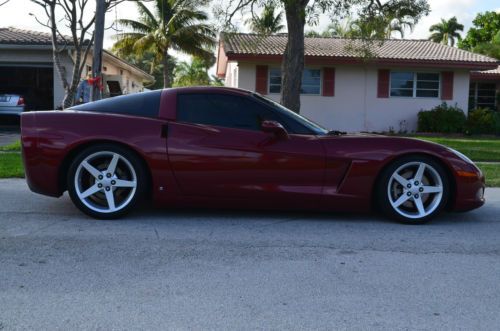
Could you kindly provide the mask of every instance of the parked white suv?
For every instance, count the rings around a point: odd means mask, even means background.
[[[22,95],[15,94],[0,94],[0,115],[20,115],[25,109],[25,101]]]

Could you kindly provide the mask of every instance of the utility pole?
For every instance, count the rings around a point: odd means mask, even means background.
[[[94,81],[91,97],[92,101],[99,100],[102,98],[102,92],[100,88],[103,84],[102,73],[102,61],[103,45],[105,22],[105,0],[96,0],[96,5],[94,37],[93,60],[92,70]]]

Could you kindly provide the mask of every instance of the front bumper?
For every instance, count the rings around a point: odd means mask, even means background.
[[[485,178],[481,171],[476,166],[470,166],[471,169],[465,172],[457,172],[456,177],[456,187],[455,202],[453,210],[459,212],[472,210],[483,206],[485,202],[484,194],[486,186],[485,185]]]

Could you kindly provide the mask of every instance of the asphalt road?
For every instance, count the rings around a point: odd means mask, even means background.
[[[74,208],[68,198],[54,199],[30,193],[23,180],[0,180],[0,330],[32,329],[37,330],[150,330],[191,329],[231,330],[262,329],[340,329],[371,330],[408,329],[497,330],[500,326],[500,189],[486,191],[488,202],[482,209],[464,214],[447,214],[426,226],[410,226],[393,223],[372,215],[337,215],[258,212],[137,210],[128,218],[116,221],[98,221],[85,217]]]

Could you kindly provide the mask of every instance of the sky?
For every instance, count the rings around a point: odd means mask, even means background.
[[[426,39],[429,35],[429,27],[433,24],[439,22],[441,18],[448,19],[456,15],[459,22],[465,25],[465,29],[463,35],[472,26],[472,21],[477,13],[494,10],[500,11],[500,0],[428,0],[431,7],[431,11],[430,15],[422,19],[412,33],[407,32],[404,38],[411,39]],[[28,0],[10,0],[10,2],[0,7],[0,27],[14,27],[32,30],[43,31],[47,31],[47,28],[39,25],[31,14],[35,14],[42,18],[44,14],[42,9],[37,5]],[[116,17],[121,18],[137,18],[136,13],[135,4],[131,3],[123,3],[106,15],[107,26],[111,26]],[[113,40],[112,36],[117,32],[112,29],[108,29],[105,33],[105,47],[109,48],[113,44]],[[306,30],[316,29],[320,31],[329,24],[329,17],[325,16],[321,19],[319,27],[306,27]],[[188,58],[184,56],[180,56],[182,60]],[[94,8],[93,2],[89,8]]]

